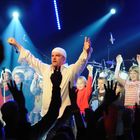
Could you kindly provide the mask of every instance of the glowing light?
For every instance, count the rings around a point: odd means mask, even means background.
[[[115,14],[116,13],[116,9],[112,8],[110,11],[111,14]]]
[[[59,17],[57,5],[56,0],[54,0],[54,7],[56,16],[57,26],[58,30],[61,30],[61,27]]]
[[[18,19],[19,15],[20,14],[16,11],[13,12],[13,17],[14,19]]]

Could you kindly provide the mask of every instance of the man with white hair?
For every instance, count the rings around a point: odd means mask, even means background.
[[[57,47],[52,50],[51,60],[52,64],[51,65],[44,63],[38,59],[33,56],[29,51],[25,49],[13,38],[9,38],[8,41],[9,44],[15,47],[19,50],[20,54],[19,59],[20,62],[22,59],[26,59],[29,65],[33,67],[43,78],[43,89],[42,102],[42,106],[41,115],[43,116],[47,113],[51,99],[52,91],[52,84],[50,78],[51,75],[56,67],[61,67],[62,79],[61,86],[60,84],[61,90],[62,104],[60,109],[59,116],[60,118],[63,113],[66,106],[71,104],[70,101],[69,94],[69,90],[68,86],[70,81],[72,85],[73,84],[79,74],[83,71],[86,64],[90,56],[92,51],[90,39],[86,37],[85,38],[83,50],[78,60],[73,64],[69,66],[63,65],[65,64],[67,55],[65,50],[62,48]]]

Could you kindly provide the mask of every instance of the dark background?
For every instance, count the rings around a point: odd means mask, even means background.
[[[91,38],[93,50],[93,54],[90,60],[91,62],[94,60],[102,64],[104,58],[105,61],[111,60],[115,60],[117,54],[122,54],[125,61],[125,66],[128,67],[132,65],[132,61],[126,61],[129,59],[135,58],[136,54],[140,53],[140,1],[136,0],[132,1],[133,0],[57,0],[59,15],[62,29],[60,30],[57,29],[56,20],[54,10],[53,0],[0,0],[0,34],[2,34],[11,20],[8,12],[11,7],[17,7],[20,9],[21,13],[20,21],[38,51],[42,57],[42,61],[46,61],[45,54],[49,59],[51,55],[51,49],[58,46],[65,48],[68,54],[68,63],[70,64],[76,61],[82,50],[84,38],[87,34],[81,33],[80,31],[92,23],[96,21],[106,14],[110,9],[114,5],[117,9],[117,13],[109,19],[99,33]],[[110,33],[111,31],[115,40],[114,45],[111,45],[110,40]],[[68,39],[75,36],[73,35],[78,32],[78,33],[72,42],[72,40],[65,42]],[[79,46],[76,42],[80,42]],[[46,60],[50,63],[50,59]]]

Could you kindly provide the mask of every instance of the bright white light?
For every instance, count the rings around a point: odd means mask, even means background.
[[[56,0],[54,0],[54,6],[56,17],[57,22],[57,26],[58,30],[61,30],[61,24],[60,23],[58,10]]]
[[[13,18],[18,19],[19,15],[20,14],[16,11],[14,12],[13,13]]]
[[[115,14],[116,13],[116,9],[112,8],[110,11],[111,14]]]

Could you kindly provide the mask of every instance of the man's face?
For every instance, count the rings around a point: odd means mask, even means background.
[[[55,66],[60,66],[64,64],[65,62],[65,57],[58,52],[52,52],[51,61],[52,61],[52,65]]]

